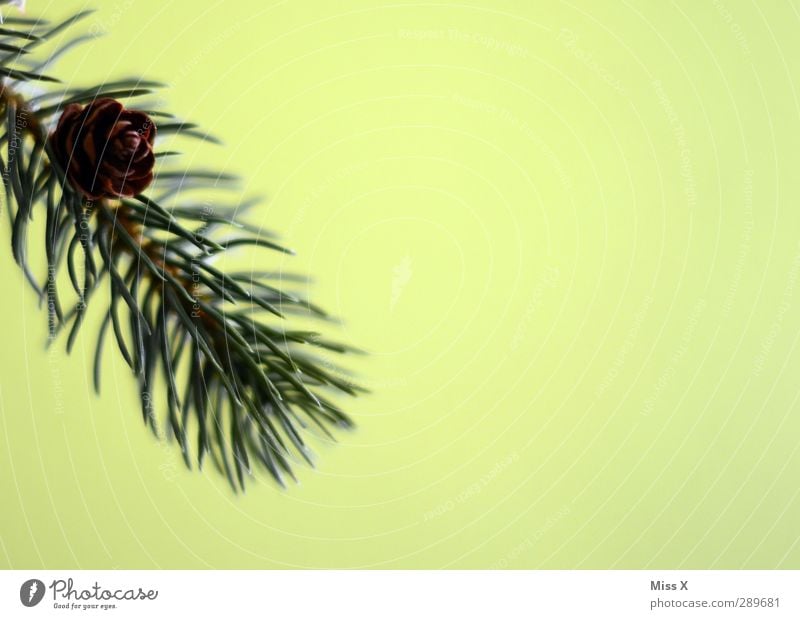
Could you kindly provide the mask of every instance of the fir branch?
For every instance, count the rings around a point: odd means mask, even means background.
[[[330,427],[350,427],[353,421],[326,396],[328,392],[355,395],[362,391],[321,354],[358,352],[347,346],[325,340],[316,333],[283,327],[287,314],[327,319],[327,314],[308,300],[275,286],[276,272],[225,272],[213,264],[217,256],[239,246],[292,254],[268,232],[235,218],[253,203],[234,204],[212,212],[197,199],[182,200],[183,194],[206,191],[225,192],[235,188],[238,179],[218,170],[160,167],[148,193],[117,199],[91,199],[73,187],[48,141],[48,132],[67,105],[90,103],[100,98],[135,100],[161,89],[161,83],[135,78],[81,88],[56,88],[25,96],[29,82],[57,82],[45,72],[57,57],[92,37],[74,36],[42,58],[36,52],[91,13],[84,10],[55,25],[33,19],[7,19],[0,31],[0,166],[12,228],[11,237],[13,256],[48,309],[49,341],[67,332],[67,351],[74,346],[97,288],[108,287],[109,301],[103,311],[94,357],[94,386],[99,392],[105,340],[110,337],[138,380],[143,421],[158,435],[157,389],[164,389],[166,434],[177,441],[187,467],[199,467],[209,458],[234,489],[243,489],[255,461],[282,485],[299,458],[313,462],[306,441],[308,421],[330,437]],[[48,274],[41,283],[29,266],[29,221],[40,211],[44,217],[44,254]],[[177,120],[173,114],[156,110],[147,113],[164,121],[157,124],[158,134],[210,139],[197,125]],[[69,307],[57,282],[64,270],[75,297]],[[278,274],[282,283],[305,281],[300,276]],[[156,159],[178,160],[177,152],[160,152]]]

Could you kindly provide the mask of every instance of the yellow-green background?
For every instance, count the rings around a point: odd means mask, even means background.
[[[72,54],[56,73],[65,81],[87,83],[136,72],[167,80],[170,107],[227,139],[226,148],[190,148],[188,161],[245,173],[249,190],[269,197],[255,220],[282,231],[299,256],[285,259],[259,252],[257,265],[313,273],[315,299],[346,320],[338,335],[373,352],[353,365],[374,395],[346,404],[360,425],[335,446],[317,443],[318,469],[300,471],[300,484],[280,492],[262,473],[244,496],[234,496],[212,469],[201,475],[184,471],[173,449],[157,444],[142,426],[134,383],[109,342],[102,398],[89,387],[94,328],[86,330],[73,357],[44,350],[45,317],[6,251],[1,253],[3,370],[0,376],[0,566],[15,568],[613,568],[800,568],[800,350],[800,155],[800,10],[788,2],[595,2],[342,0],[326,2],[109,0],[82,28],[110,33]],[[86,3],[28,1],[29,13],[59,16]]]

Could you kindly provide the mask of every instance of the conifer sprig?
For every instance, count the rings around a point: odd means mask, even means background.
[[[11,226],[13,256],[48,309],[50,339],[65,338],[67,351],[72,349],[91,308],[100,307],[101,321],[96,344],[93,385],[99,391],[104,343],[111,338],[138,381],[143,421],[159,436],[161,424],[176,439],[187,467],[201,467],[207,456],[235,489],[242,489],[255,460],[281,484],[299,459],[312,461],[305,439],[309,425],[329,436],[331,427],[351,427],[351,420],[329,397],[336,392],[354,395],[362,391],[322,353],[357,352],[349,347],[322,338],[319,333],[286,327],[287,318],[297,315],[326,319],[326,314],[307,299],[283,287],[297,278],[270,272],[225,272],[215,265],[215,257],[236,247],[291,253],[271,234],[238,218],[258,202],[236,203],[235,178],[219,171],[176,167],[177,153],[156,150],[156,177],[146,194],[91,199],[73,186],[47,136],[69,104],[89,105],[103,97],[132,102],[158,91],[162,84],[137,77],[88,87],[66,87],[50,74],[55,59],[92,37],[76,35],[43,54],[39,52],[91,13],[84,10],[55,25],[39,19],[7,17],[0,31],[0,167]],[[150,110],[160,136],[175,135],[188,139],[211,140],[200,128],[161,110]],[[234,198],[229,207],[212,207],[198,196],[205,192],[216,197],[227,192]],[[39,278],[28,255],[43,250],[48,274]],[[33,217],[44,218],[43,238],[30,239]],[[109,293],[107,306],[94,297],[104,287]],[[66,301],[63,286],[71,290]]]

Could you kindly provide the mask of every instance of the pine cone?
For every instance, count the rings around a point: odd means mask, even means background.
[[[152,181],[155,159],[153,144],[156,134],[156,127],[148,115],[143,112],[125,109],[121,103],[111,98],[100,98],[86,105],[72,104],[66,106],[50,139],[50,144],[72,187],[89,199],[128,197],[141,193]]]

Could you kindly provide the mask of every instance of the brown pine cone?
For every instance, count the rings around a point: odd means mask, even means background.
[[[50,139],[51,146],[72,187],[89,199],[128,197],[141,193],[152,181],[155,158],[153,147],[156,131],[155,123],[143,112],[125,109],[121,103],[111,98],[100,98],[86,105],[72,104],[66,106]]]

